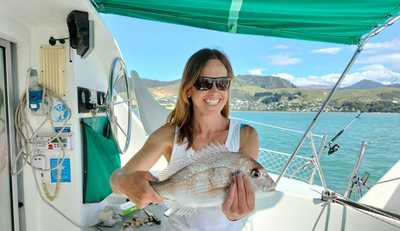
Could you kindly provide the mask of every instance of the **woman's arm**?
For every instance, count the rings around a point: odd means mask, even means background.
[[[240,219],[244,217],[254,210],[255,206],[255,194],[251,186],[250,180],[246,176],[240,173],[233,176],[231,184],[228,190],[228,195],[224,202],[223,207],[223,211],[226,217],[230,220],[236,220]],[[258,136],[256,130],[250,126],[246,125],[241,130],[240,135],[241,139],[239,152],[242,154],[247,155],[252,159],[257,160],[259,151],[259,145]]]
[[[166,126],[163,126],[151,134],[143,146],[129,161],[124,167],[114,172],[110,178],[110,183],[113,191],[125,195],[139,207],[141,208],[152,202],[157,203],[163,201],[150,185],[149,181],[154,181],[158,180],[147,171],[158,161],[161,155],[171,151],[174,133],[174,129]]]

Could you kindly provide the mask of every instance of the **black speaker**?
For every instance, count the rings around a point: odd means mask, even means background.
[[[88,52],[93,48],[93,34],[91,26],[91,22],[89,20],[88,16],[88,12],[74,10],[69,13],[67,17],[67,24],[69,32],[70,45],[72,48],[77,50],[77,54],[82,57],[87,56]]]

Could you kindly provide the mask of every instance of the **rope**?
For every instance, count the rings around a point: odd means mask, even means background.
[[[36,140],[35,139],[40,129],[49,121],[54,128],[53,123],[50,117],[50,110],[40,116],[45,116],[45,118],[39,125],[35,130],[33,128],[26,114],[27,97],[26,93],[24,93],[16,110],[15,117],[15,125],[17,133],[17,146],[19,150],[17,154],[16,158],[12,165],[11,173],[14,175],[20,174],[23,170],[26,164],[30,165],[33,169],[37,167],[31,165],[31,161],[33,154]],[[65,158],[65,151],[63,147],[61,147],[62,153],[61,159],[58,161],[56,166],[52,168],[41,168],[38,170],[45,171],[50,171],[55,170],[61,167]],[[59,143],[60,141],[59,137],[63,132],[70,118],[71,117],[67,117],[64,121],[59,131],[55,135],[51,137],[51,140],[57,139]],[[66,105],[64,101],[59,97],[55,95],[50,91],[46,90],[48,95],[42,100],[48,100],[50,103],[49,107],[52,108],[52,98],[56,98],[58,100],[62,102]],[[17,166],[18,161],[22,156],[24,160],[19,170]],[[68,111],[70,111],[69,116],[71,116],[71,110],[66,106]]]
[[[396,177],[398,178],[394,178],[387,180],[375,183],[374,185],[386,183],[398,180],[400,180],[400,177]]]
[[[229,117],[232,119],[238,120],[244,122],[246,122],[252,124],[261,125],[261,126],[273,128],[282,130],[291,132],[300,134],[304,134],[304,132],[299,130],[291,129],[282,127],[269,124],[260,122],[253,121],[240,118],[234,117]],[[318,134],[312,133],[312,137],[313,136],[321,138],[324,136]]]
[[[86,229],[91,228],[96,226],[98,224],[89,225],[87,226],[81,225],[74,221],[66,215],[60,210],[44,198],[41,192],[36,173],[35,174],[36,169],[32,168],[32,172],[35,182],[36,187],[39,193],[39,195],[43,202],[53,209],[59,214],[62,216],[72,224],[77,227],[79,228]]]

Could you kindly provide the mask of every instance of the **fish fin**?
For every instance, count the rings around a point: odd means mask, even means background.
[[[189,159],[188,158],[182,159],[184,158],[171,162],[166,168],[160,172],[159,179],[161,181],[168,179],[169,177],[173,175],[180,170],[191,164],[193,162]]]
[[[218,143],[212,143],[199,150],[194,152],[193,155],[192,162],[195,162],[208,161],[211,159],[221,158],[217,155],[214,154],[216,154],[224,152],[229,152],[229,151],[226,146]]]
[[[173,214],[175,214],[179,216],[189,216],[193,214],[196,210],[196,208],[190,207],[183,207],[174,201],[169,201],[167,202],[166,203],[167,207],[170,207],[164,213],[164,215],[168,217]]]
[[[180,207],[176,202],[177,201],[175,201],[168,200],[164,202],[166,206],[168,209],[164,212],[164,216],[165,216],[169,217],[172,214],[176,212]]]
[[[164,212],[164,216],[168,217],[177,211],[178,211],[178,208],[170,208],[168,209]]]
[[[215,154],[223,152],[229,152],[229,151],[225,145],[214,143],[212,143],[197,151],[193,151],[191,158],[183,158],[177,159],[173,161],[163,170],[160,172],[159,179],[161,181],[168,179],[170,177],[180,170],[186,167],[195,162],[202,162],[220,158],[220,156],[216,155]]]
[[[196,211],[196,208],[188,207],[181,207],[183,208],[179,208],[176,212],[176,215],[181,216],[189,216],[193,215]]]

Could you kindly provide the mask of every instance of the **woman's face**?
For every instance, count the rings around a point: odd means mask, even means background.
[[[187,95],[191,97],[193,104],[194,110],[205,113],[220,113],[226,104],[228,100],[229,94],[229,89],[225,90],[221,90],[217,89],[215,82],[212,88],[208,90],[199,90],[193,86],[187,91]],[[206,77],[209,78],[216,78],[227,77],[228,75],[227,71],[225,67],[222,62],[217,59],[213,59],[208,61],[202,71],[201,70],[200,78]]]

